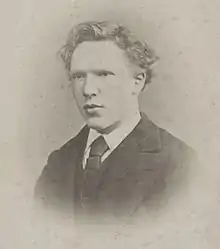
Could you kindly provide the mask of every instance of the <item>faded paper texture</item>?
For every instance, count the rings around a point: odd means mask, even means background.
[[[220,139],[220,92],[219,79],[220,49],[219,16],[220,4],[218,0],[175,0],[138,0],[134,1],[90,0],[71,1],[67,0],[29,1],[18,1],[0,2],[1,18],[1,91],[0,106],[2,115],[0,136],[1,158],[0,177],[1,183],[0,248],[21,249],[30,248],[86,248],[153,248],[170,248],[217,249],[220,245],[219,185]],[[77,22],[88,20],[104,20],[123,22],[149,42],[161,59],[155,68],[155,75],[152,83],[141,97],[141,107],[155,123],[165,128],[195,149],[199,155],[200,167],[194,171],[195,180],[186,200],[179,200],[174,207],[167,208],[160,214],[155,213],[134,224],[82,225],[76,229],[72,216],[60,217],[53,213],[38,216],[32,202],[34,185],[46,162],[48,154],[59,147],[77,133],[82,124],[82,119],[77,110],[68,87],[66,75],[62,64],[55,54],[65,41],[69,29]]]

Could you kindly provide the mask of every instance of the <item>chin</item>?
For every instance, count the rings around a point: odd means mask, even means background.
[[[86,121],[89,128],[94,129],[98,131],[100,131],[105,129],[109,126],[104,122],[103,118],[97,117],[92,117],[90,118]]]
[[[88,127],[92,129],[97,130],[98,132],[107,134],[111,132],[118,126],[118,122],[110,122],[108,119],[108,123],[106,119],[99,117],[94,117],[89,119],[88,118],[87,123]]]

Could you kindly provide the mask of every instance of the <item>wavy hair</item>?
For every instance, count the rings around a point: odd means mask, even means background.
[[[101,41],[106,40],[113,41],[120,49],[124,50],[127,56],[131,63],[146,73],[146,79],[145,84],[150,83],[152,76],[152,66],[158,58],[153,51],[146,42],[141,40],[137,39],[135,35],[123,25],[107,22],[96,22],[84,22],[79,24],[75,26],[71,29],[67,39],[66,43],[59,52],[67,70],[70,71],[71,65],[71,59],[74,52],[78,45],[86,41]]]

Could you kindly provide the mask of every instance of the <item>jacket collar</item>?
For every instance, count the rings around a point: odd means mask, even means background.
[[[161,147],[160,129],[151,121],[148,118],[144,113],[141,113],[142,118],[134,130],[132,136],[133,134],[136,139],[137,143],[141,152],[149,152],[156,153],[160,151],[162,146]]]
[[[141,119],[137,125],[132,132],[128,135],[126,139],[133,140],[136,144],[137,145],[140,152],[152,153],[156,153],[160,151],[162,146],[161,147],[160,128],[155,125],[151,120],[149,120],[145,113],[141,112]],[[86,124],[86,127],[85,125],[77,136],[79,143],[77,143],[79,151],[84,151],[88,137],[89,133],[89,128]]]

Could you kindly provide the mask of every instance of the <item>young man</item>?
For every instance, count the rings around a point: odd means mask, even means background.
[[[159,200],[166,196],[170,188],[176,188],[184,178],[184,173],[189,164],[193,153],[184,143],[150,121],[145,114],[139,111],[138,96],[151,79],[151,68],[156,59],[153,52],[145,42],[140,41],[123,26],[106,22],[87,22],[76,25],[70,32],[66,45],[62,49],[61,54],[67,70],[75,100],[80,112],[85,120],[86,125],[77,136],[68,141],[63,147],[51,154],[45,167],[37,183],[35,191],[36,197],[49,207],[69,208],[73,205],[77,212],[93,214],[130,215],[134,213],[142,206],[146,207],[153,203],[157,205]]]

